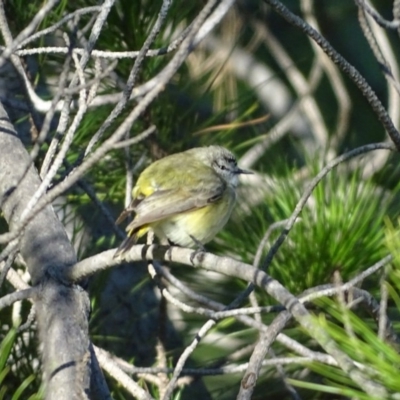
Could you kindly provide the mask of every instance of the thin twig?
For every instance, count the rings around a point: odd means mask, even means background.
[[[0,298],[0,310],[11,305],[16,302],[19,301],[34,297],[38,291],[36,287],[31,287],[26,289],[20,290],[4,296]]]
[[[108,353],[97,347],[93,345],[95,352],[96,356],[102,369],[103,369],[121,385],[128,392],[133,396],[138,399],[143,400],[154,400],[152,396],[145,391],[124,372],[120,368],[108,355]]]
[[[378,24],[384,28],[391,29],[398,29],[400,26],[400,20],[396,19],[392,21],[389,21],[383,18],[366,0],[355,0],[355,2],[367,12]]]

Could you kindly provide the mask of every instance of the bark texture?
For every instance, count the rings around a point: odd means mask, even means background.
[[[46,385],[46,399],[86,399],[90,389],[90,364],[91,358],[89,349],[88,324],[89,300],[85,291],[78,286],[69,284],[64,278],[68,269],[76,262],[76,256],[63,226],[55,214],[51,205],[48,205],[27,225],[20,239],[19,246],[20,252],[25,261],[32,279],[32,284],[40,288],[35,304],[43,356],[43,372]],[[41,181],[34,166],[27,168],[30,163],[30,157],[8,117],[1,103],[0,106],[0,205],[11,232],[19,220],[28,202],[39,186]]]

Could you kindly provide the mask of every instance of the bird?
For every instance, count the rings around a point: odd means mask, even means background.
[[[114,258],[120,258],[144,235],[151,229],[161,241],[167,240],[172,245],[177,245],[183,247],[200,247],[212,240],[227,222],[232,212],[236,199],[236,191],[239,181],[239,175],[253,172],[240,169],[234,154],[222,146],[213,145],[194,148],[167,156],[150,164],[140,175],[132,192],[132,202],[119,216],[116,223],[121,223],[129,213],[134,212],[136,217],[126,226],[127,236],[114,254]]]

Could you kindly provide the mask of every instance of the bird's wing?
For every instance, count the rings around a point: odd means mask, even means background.
[[[219,200],[222,196],[226,188],[226,184],[222,180],[218,179],[211,187],[188,190],[187,188],[183,188],[166,190],[158,190],[149,196],[144,198],[135,208],[136,216],[134,220],[130,223],[126,229],[128,231],[135,230],[144,225],[159,221],[177,214],[200,208]]]
[[[153,223],[177,214],[203,207],[219,199],[222,195],[226,187],[226,183],[217,175],[213,169],[195,158],[188,159],[186,153],[178,153],[153,163],[141,174],[133,191],[133,200],[127,211],[122,213],[117,222],[123,221],[131,210],[137,215],[125,230],[130,231],[135,230],[144,225]]]

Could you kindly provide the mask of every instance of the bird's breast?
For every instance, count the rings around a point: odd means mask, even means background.
[[[236,196],[233,188],[227,187],[221,199],[204,207],[178,214],[161,222],[154,227],[155,233],[159,236],[163,236],[167,238],[172,242],[183,247],[196,247],[192,239],[191,236],[203,244],[208,242],[213,239],[216,234],[224,227],[231,215]]]

